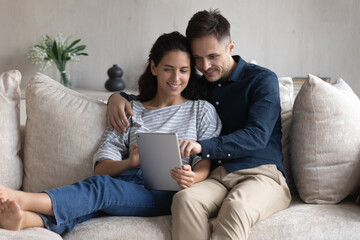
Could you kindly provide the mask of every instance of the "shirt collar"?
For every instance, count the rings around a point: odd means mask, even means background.
[[[227,80],[230,81],[234,81],[232,82],[238,81],[242,78],[240,77],[242,74],[246,64],[247,64],[240,56],[236,55],[234,55],[233,58],[237,64],[236,68],[235,69],[228,78]]]

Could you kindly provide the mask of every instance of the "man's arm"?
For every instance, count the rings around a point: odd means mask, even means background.
[[[229,134],[198,141],[185,141],[183,144],[184,146],[181,152],[183,157],[189,156],[191,154],[201,154],[202,158],[221,159],[239,158],[255,152],[266,147],[280,115],[280,102],[277,78],[269,75],[269,79],[263,79],[259,80],[253,94],[251,106],[249,108],[247,121],[243,128],[240,129]]]
[[[134,99],[137,97],[133,95],[129,95],[124,92],[119,93],[121,94],[115,93],[113,94],[109,97],[108,102],[107,115],[107,119],[108,125],[111,130],[115,129],[120,132],[125,132],[127,127],[129,126],[129,122],[127,117],[126,114],[127,112],[130,116],[134,116],[131,105],[129,101]]]
[[[244,157],[265,148],[267,145],[271,136],[275,126],[280,117],[280,102],[278,81],[276,77],[269,75],[267,78],[259,79],[254,87],[251,97],[251,103],[249,107],[247,120],[244,127],[229,134],[206,140],[199,141],[201,148],[203,157],[209,157],[213,159],[227,159]]]

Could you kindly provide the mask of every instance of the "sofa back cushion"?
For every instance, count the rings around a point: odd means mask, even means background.
[[[290,141],[291,163],[292,171],[297,189],[302,199],[308,203],[337,203],[345,198],[349,194],[356,189],[359,183],[360,169],[360,101],[343,79],[340,79],[332,85],[314,76],[309,75],[299,92],[295,100],[294,106]]]
[[[0,164],[1,162],[0,171],[0,183],[14,189],[18,189],[21,187],[23,174],[23,169],[22,162],[19,156],[19,152],[21,147],[20,136],[20,119],[19,115],[20,91],[21,73],[15,69],[11,71],[2,73],[0,76]]]
[[[83,180],[92,174],[92,158],[99,145],[104,130],[106,125],[106,104],[89,98],[63,86],[45,75],[39,73],[31,79],[27,87],[26,94],[26,110],[27,116],[25,134],[24,161],[24,171],[25,171],[23,187],[24,191],[36,192],[73,183],[78,180]]]
[[[292,175],[291,171],[290,162],[290,133],[292,117],[292,113],[294,101],[293,91],[293,80],[289,77],[285,77],[283,78],[279,78],[280,101],[281,103],[281,116],[282,144],[283,162],[285,171],[288,177],[288,182],[291,192],[295,192],[295,186]]]

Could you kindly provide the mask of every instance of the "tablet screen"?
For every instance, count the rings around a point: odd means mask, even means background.
[[[157,190],[169,190],[176,191],[182,189],[170,175],[170,170],[174,168],[181,168],[182,163],[179,148],[178,138],[176,133],[137,133],[136,135],[142,171],[145,185],[148,189]]]

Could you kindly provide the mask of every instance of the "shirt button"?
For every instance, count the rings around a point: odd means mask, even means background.
[[[230,153],[226,155],[229,157],[232,155]]]
[[[217,105],[219,105],[219,102],[217,101],[214,103]]]
[[[218,86],[219,87],[223,86],[219,83]]]
[[[218,164],[221,164],[223,162],[220,160],[218,160]]]
[[[209,158],[210,158],[210,154],[207,154],[206,157]]]

